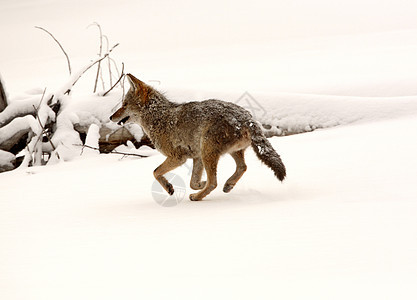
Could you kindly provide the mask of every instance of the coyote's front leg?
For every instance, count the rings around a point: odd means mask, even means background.
[[[201,180],[204,168],[201,157],[199,157],[193,159],[193,167],[191,179],[190,183],[190,187],[195,190],[199,190],[204,188],[206,184],[206,182]]]
[[[156,179],[161,185],[168,193],[169,195],[173,195],[174,191],[172,184],[168,182],[168,181],[163,175],[176,168],[182,165],[186,160],[185,158],[181,158],[167,157],[165,161],[159,166],[154,170],[154,176]]]

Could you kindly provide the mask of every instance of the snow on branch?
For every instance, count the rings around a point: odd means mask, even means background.
[[[35,115],[35,111],[33,107],[33,106],[38,104],[39,103],[39,99],[37,97],[33,97],[33,98],[22,100],[12,102],[12,103],[5,108],[5,110],[0,113],[0,127],[6,125],[16,118],[22,117],[26,115]]]
[[[124,89],[114,89],[119,85],[123,88],[124,63],[120,73],[117,65],[110,55],[119,44],[117,43],[109,49],[108,38],[102,34],[101,26],[95,22],[100,32],[100,49],[99,56],[92,60],[76,71],[72,70],[69,57],[58,40],[47,30],[41,27],[36,28],[48,33],[59,46],[67,58],[69,77],[63,85],[53,92],[44,90],[42,95],[30,96],[23,100],[15,100],[5,106],[4,111],[0,106],[0,147],[1,155],[5,158],[0,161],[0,172],[18,166],[23,168],[35,165],[51,164],[55,162],[69,160],[82,154],[83,150],[79,145],[89,149],[84,152],[109,153],[117,147],[130,141],[134,147],[151,144],[145,137],[141,129],[134,126],[120,126],[110,121],[109,117],[122,98]],[[94,84],[94,94],[89,96],[83,95],[80,100],[70,93],[84,74],[97,64],[98,68]],[[109,89],[105,90],[102,68],[103,66],[109,69]],[[103,91],[96,93],[98,77],[103,81]],[[117,81],[113,84],[112,77],[112,68],[114,68],[118,77]],[[107,64],[100,63],[107,58]],[[103,39],[106,43],[103,48]]]
[[[95,65],[103,60],[109,56],[110,54],[119,44],[117,43],[106,53],[102,56],[92,61],[79,70],[75,73],[72,74],[69,79],[56,93],[56,95],[70,94],[71,90],[82,76],[85,73],[91,68]]]

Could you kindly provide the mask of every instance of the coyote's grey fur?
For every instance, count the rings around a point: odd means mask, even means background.
[[[155,177],[168,193],[172,195],[174,191],[173,187],[163,175],[185,163],[188,158],[193,159],[193,168],[190,185],[192,189],[201,191],[190,195],[190,200],[201,200],[217,187],[217,165],[221,155],[228,153],[233,157],[236,163],[236,169],[234,173],[226,182],[223,189],[224,193],[230,192],[247,168],[244,159],[244,150],[251,145],[259,159],[272,169],[278,179],[282,181],[286,175],[286,169],[281,159],[262,132],[260,127],[248,111],[233,103],[217,100],[207,100],[199,102],[191,102],[180,104],[171,102],[160,92],[139,80],[132,75],[127,74],[131,87],[125,96],[122,107],[109,118],[115,122],[134,122],[140,124],[156,148],[168,158],[153,172]],[[207,182],[200,181],[204,169],[207,175]]]

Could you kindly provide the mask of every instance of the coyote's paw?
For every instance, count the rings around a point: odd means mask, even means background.
[[[174,189],[172,185],[173,184],[167,183],[166,187],[166,191],[167,191],[169,195],[173,195],[174,193]]]
[[[191,183],[190,187],[194,190],[200,190],[204,188],[206,184],[206,181],[201,181],[203,182],[195,183]]]
[[[197,194],[190,194],[189,199],[192,201],[200,201],[201,199],[197,197]]]
[[[227,184],[227,182],[224,186],[223,191],[225,193],[229,193],[234,187],[234,185],[232,184]]]

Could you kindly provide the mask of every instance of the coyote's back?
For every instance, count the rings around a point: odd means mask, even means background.
[[[286,175],[286,169],[279,156],[263,134],[261,128],[253,119],[250,113],[238,105],[228,102],[217,100],[210,100],[180,104],[171,102],[162,94],[128,73],[131,88],[123,100],[123,106],[110,117],[114,122],[135,122],[140,124],[157,149],[168,158],[154,171],[154,176],[169,194],[173,194],[174,190],[172,186],[163,175],[181,165],[189,158],[193,159],[193,170],[190,184],[191,188],[200,191],[190,195],[190,200],[201,200],[217,187],[217,166],[220,156],[227,153],[233,157],[236,163],[236,169],[234,173],[226,182],[223,189],[224,192],[230,192],[247,168],[244,159],[244,151],[251,145],[259,159],[272,169],[279,180],[283,180]],[[200,181],[204,169],[207,175],[207,181]]]

